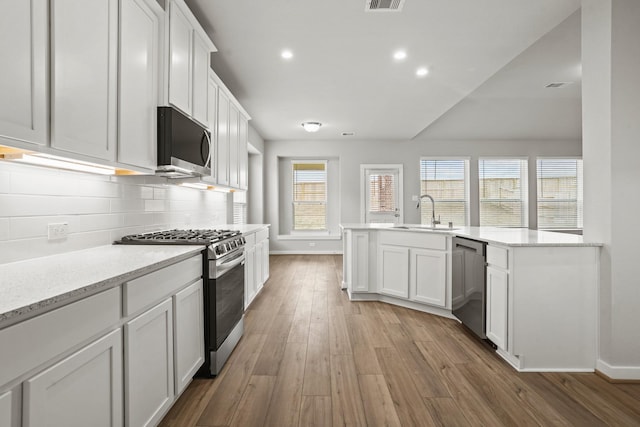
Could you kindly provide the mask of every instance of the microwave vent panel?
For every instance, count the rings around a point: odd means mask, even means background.
[[[400,12],[403,8],[405,0],[366,0],[365,11],[370,12]]]

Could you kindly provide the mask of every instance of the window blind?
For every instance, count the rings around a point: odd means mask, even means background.
[[[233,224],[247,224],[247,211],[246,196],[246,192],[233,192]]]
[[[435,159],[421,158],[420,163],[420,189],[421,195],[427,194],[433,197],[435,202],[435,212],[436,218],[440,215],[441,222],[445,224],[452,222],[457,225],[469,225],[469,196],[467,178],[468,160],[462,159]],[[431,202],[427,199],[423,199],[421,203],[421,224],[430,224],[432,212]]]
[[[326,161],[292,161],[293,190],[293,230],[326,230],[327,172],[327,165]]]
[[[479,182],[480,226],[524,227],[528,225],[527,210],[527,161],[519,159],[479,159]]]
[[[559,228],[580,229],[583,225],[583,202],[582,159],[552,159],[537,159],[537,211],[538,229],[554,229]]]
[[[396,207],[395,192],[395,174],[371,174],[369,177],[369,208],[370,212],[383,213],[394,212]]]

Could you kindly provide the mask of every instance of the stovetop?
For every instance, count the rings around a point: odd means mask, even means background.
[[[122,240],[115,242],[121,244],[159,244],[192,245],[209,245],[237,236],[241,235],[240,231],[234,230],[191,229],[184,230],[176,229],[166,230],[125,236],[120,239]]]

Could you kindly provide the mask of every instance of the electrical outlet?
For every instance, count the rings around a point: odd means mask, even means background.
[[[48,224],[48,240],[59,240],[66,239],[68,232],[68,223],[64,222],[65,223],[52,223]]]
[[[412,195],[412,201],[418,201],[419,199],[418,195]]]
[[[309,246],[311,247],[315,247],[316,243],[314,242],[309,242]]]

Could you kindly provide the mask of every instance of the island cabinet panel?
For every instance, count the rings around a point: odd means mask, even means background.
[[[501,349],[507,350],[508,338],[507,339],[508,321],[508,272],[488,265],[486,276],[487,276],[486,285],[486,337]]]
[[[115,160],[117,131],[116,103],[117,95],[118,0],[69,0],[50,2],[51,12],[51,87],[52,107],[51,116],[52,148],[111,161]]]
[[[446,307],[446,289],[447,267],[447,254],[443,251],[439,251],[411,248],[409,252],[410,258],[409,262],[410,268],[409,282],[410,290],[410,298],[413,300],[441,307]]]
[[[172,300],[168,299],[125,324],[125,403],[126,425],[130,427],[155,426],[171,405],[174,397],[173,320]]]
[[[24,383],[24,427],[56,426],[75,427],[93,426],[98,427],[117,427],[123,425],[122,398],[123,393],[122,382],[122,331],[118,329],[80,350]]]
[[[0,55],[3,59],[2,64],[2,79],[0,79],[0,141],[10,144],[16,141],[43,145],[47,144],[48,112],[47,82],[48,78],[47,52],[48,48],[48,17],[46,0],[22,0],[3,2],[0,17]]]
[[[378,265],[379,293],[401,298],[408,298],[409,294],[408,284],[409,280],[409,249],[404,247],[385,245],[379,245],[378,252]]]
[[[351,243],[352,247],[351,252],[357,256],[351,259],[352,263],[351,282],[353,292],[369,292],[369,264],[368,260],[369,236],[369,232],[361,232],[353,231],[351,238]]]

